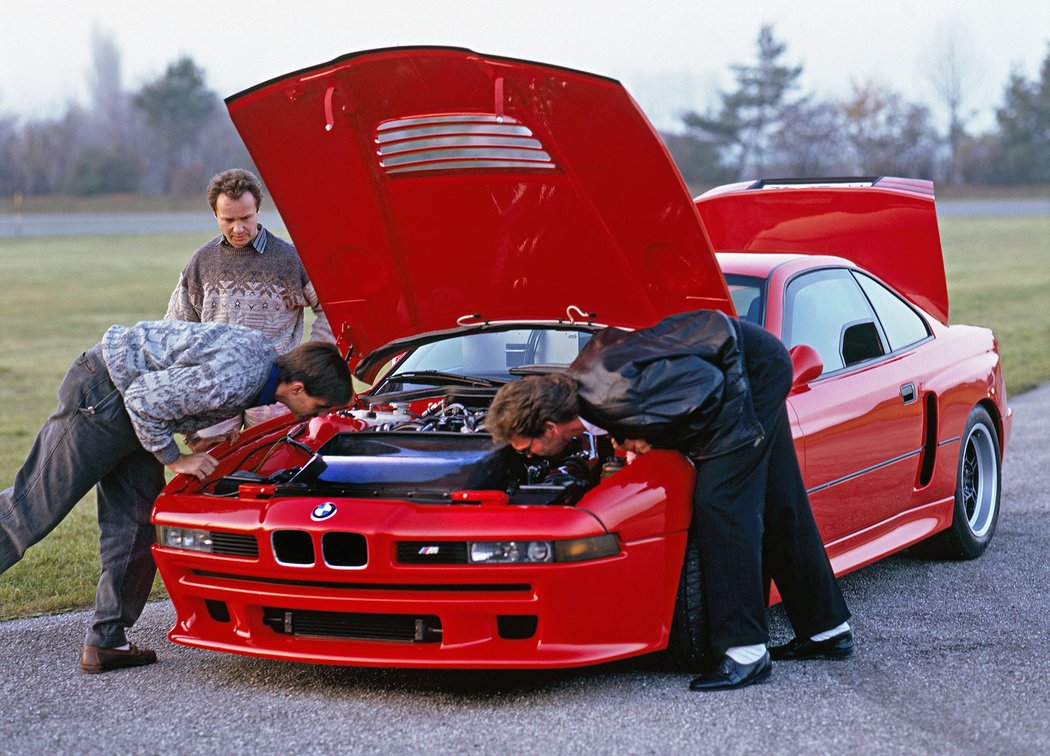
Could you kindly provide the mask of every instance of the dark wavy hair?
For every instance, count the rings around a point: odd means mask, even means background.
[[[565,374],[550,374],[540,376],[531,376],[506,384],[499,389],[485,417],[485,428],[497,442],[507,442],[512,437],[518,435],[528,438],[536,438],[542,435],[546,421],[562,423],[578,417],[579,409],[576,380]]]

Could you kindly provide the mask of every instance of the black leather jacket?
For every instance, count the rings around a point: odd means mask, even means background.
[[[595,335],[570,366],[567,373],[578,381],[581,416],[618,439],[643,438],[655,447],[677,449],[697,459],[720,455],[745,445],[757,443],[765,434],[754,410],[742,343],[741,323],[717,311],[703,310],[673,315],[648,328],[630,332],[610,328]]]

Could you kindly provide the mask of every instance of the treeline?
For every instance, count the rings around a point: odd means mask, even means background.
[[[757,39],[757,57],[753,63],[731,65],[735,87],[718,93],[718,105],[705,112],[689,112],[682,117],[682,132],[663,135],[686,180],[695,187],[748,178],[781,176],[892,175],[932,178],[943,184],[1050,185],[1050,50],[1037,80],[1029,80],[1017,71],[1008,77],[992,130],[974,134],[970,126],[976,113],[968,108],[967,87],[972,61],[958,44],[947,44],[931,75],[940,110],[947,116],[947,127],[939,130],[929,106],[908,101],[899,93],[879,83],[854,84],[851,96],[843,101],[824,99],[801,89],[803,67],[786,62],[787,45],[777,39],[772,26],[762,26]],[[95,29],[91,37],[92,63],[87,76],[91,98],[88,108],[70,104],[62,116],[22,121],[0,110],[0,193],[89,195],[124,192],[196,194],[213,173],[231,166],[252,166],[217,94],[208,88],[204,72],[187,56],[170,63],[162,75],[131,93],[122,87],[120,54],[112,36]]]
[[[207,87],[205,73],[187,56],[170,63],[162,75],[131,93],[122,87],[120,55],[112,36],[95,29],[91,37],[92,63],[88,73],[90,105],[85,108],[71,103],[61,116],[21,121],[0,110],[0,195],[68,193],[82,195],[128,192],[175,194],[199,194],[211,175],[230,166],[251,166],[250,159],[217,94]]]
[[[949,36],[929,74],[940,107],[947,118],[947,127],[939,132],[929,106],[906,101],[902,95],[878,83],[854,84],[851,96],[843,101],[824,99],[800,89],[803,67],[785,62],[787,45],[777,39],[772,26],[763,26],[757,38],[757,58],[753,63],[732,65],[735,87],[718,93],[719,105],[706,112],[684,114],[682,133],[664,136],[687,182],[697,186],[761,177],[893,175],[936,179],[941,184],[1050,185],[1050,50],[1042,63],[1039,79],[1032,81],[1015,71],[1004,84],[1002,103],[995,109],[995,128],[974,134],[969,127],[977,112],[968,109],[967,87],[973,76],[972,59],[956,39]]]

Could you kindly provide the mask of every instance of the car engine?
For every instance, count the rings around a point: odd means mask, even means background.
[[[315,451],[295,439],[304,426],[296,425],[280,440],[298,446],[312,455],[301,467],[283,469],[267,475],[239,472],[228,475],[214,487],[212,494],[229,496],[243,483],[273,485],[273,495],[316,495],[330,497],[397,498],[429,503],[450,503],[457,491],[505,491],[511,504],[573,504],[599,481],[604,463],[615,459],[608,439],[581,433],[558,458],[527,457],[507,445],[496,447],[484,429],[486,406],[470,407],[463,403],[444,399],[429,403],[420,413],[405,405],[381,405],[367,409],[348,409],[335,414],[335,422],[353,421],[354,429],[337,433]]]

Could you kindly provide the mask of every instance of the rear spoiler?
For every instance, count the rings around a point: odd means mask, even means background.
[[[949,305],[932,181],[891,177],[812,178],[766,179],[719,186],[695,198],[695,203],[716,252],[790,253],[839,256],[871,272],[943,323],[947,323]]]

